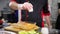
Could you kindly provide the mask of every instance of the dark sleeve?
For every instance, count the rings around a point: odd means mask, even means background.
[[[50,15],[50,13],[48,9],[48,1],[46,1],[45,6],[44,4],[43,11],[44,15]]]
[[[10,1],[14,1],[16,0],[12,0]]]
[[[58,3],[58,9],[60,9],[60,3]]]

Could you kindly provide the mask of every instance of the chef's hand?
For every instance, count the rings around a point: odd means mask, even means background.
[[[53,30],[52,29],[52,26],[48,26],[49,31]]]
[[[29,10],[34,7],[33,6],[31,3],[27,2],[26,1],[23,5],[23,9],[28,10]]]
[[[48,26],[49,29],[52,29],[52,26]]]

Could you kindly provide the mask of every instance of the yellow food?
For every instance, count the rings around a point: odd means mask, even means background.
[[[7,27],[5,27],[6,30],[13,31],[17,32],[21,30],[20,29],[14,28],[11,26]]]
[[[34,24],[28,23],[26,22],[22,22],[24,23],[15,23],[10,25],[10,26],[4,28],[8,30],[15,31],[26,30],[26,31],[35,30],[39,28],[39,27]]]

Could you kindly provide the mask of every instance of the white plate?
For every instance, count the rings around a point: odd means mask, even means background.
[[[0,34],[16,34],[16,33],[8,31],[0,31]]]

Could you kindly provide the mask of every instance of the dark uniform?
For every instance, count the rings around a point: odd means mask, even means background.
[[[22,10],[22,19],[27,17],[27,20],[26,21],[28,21],[28,22],[33,22],[33,23],[36,22],[36,25],[38,25],[40,28],[42,23],[42,17],[41,14],[42,12],[41,12],[42,11],[42,8],[44,10],[44,14],[48,14],[50,12],[48,11],[48,6],[47,6],[48,0],[29,0],[29,1],[33,5],[33,12],[28,12],[26,10]],[[21,4],[25,2],[28,2],[26,0],[11,0],[17,2],[18,4]],[[26,14],[28,15],[26,16]],[[23,11],[25,11],[23,12]],[[27,12],[27,13],[26,12]],[[24,15],[24,16],[23,16]],[[28,16],[28,17],[27,17]]]

